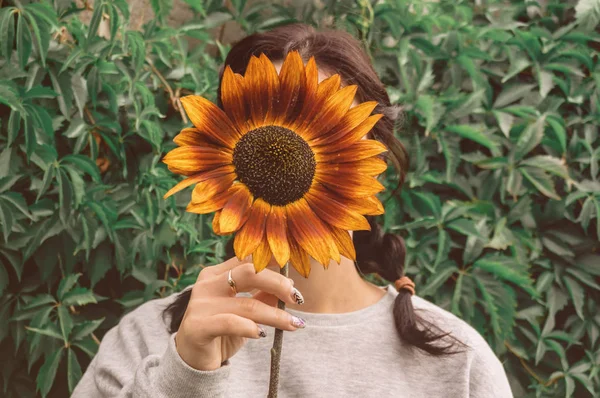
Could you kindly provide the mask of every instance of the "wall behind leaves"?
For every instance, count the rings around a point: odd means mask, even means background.
[[[152,19],[145,25],[131,20],[127,1],[4,0],[0,12],[0,324],[0,395],[8,397],[68,396],[96,351],[102,335],[124,314],[147,300],[172,294],[193,283],[201,268],[224,260],[226,240],[210,233],[210,217],[184,213],[187,192],[165,201],[161,196],[177,181],[159,160],[173,145],[172,138],[186,123],[178,98],[193,93],[214,99],[220,66],[228,50],[227,38],[234,32],[251,33],[294,21],[347,30],[363,41],[394,102],[403,106],[404,116],[399,135],[411,153],[411,169],[403,190],[386,202],[385,227],[404,236],[408,247],[407,270],[419,285],[418,294],[455,313],[480,330],[504,362],[516,397],[592,397],[600,392],[600,244],[599,128],[600,124],[600,4],[597,0],[528,2],[518,1],[314,0],[289,4],[234,1],[188,1],[190,20],[172,27],[166,22],[174,4],[169,0],[151,0]],[[385,180],[392,187],[396,178],[390,171]]]

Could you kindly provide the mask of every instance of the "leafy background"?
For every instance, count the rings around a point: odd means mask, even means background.
[[[366,0],[273,2],[169,0],[134,1],[0,0],[0,358],[0,395],[7,397],[68,396],[96,351],[102,335],[126,312],[151,299],[172,294],[193,283],[201,267],[223,261],[225,240],[210,233],[210,217],[184,213],[187,192],[165,201],[161,197],[176,181],[159,159],[174,146],[171,139],[187,122],[178,97],[194,93],[214,99],[219,68],[234,38],[294,21],[347,30],[363,41],[394,102],[403,105],[405,117],[398,134],[411,153],[411,169],[402,192],[386,202],[385,227],[404,236],[408,246],[407,271],[415,279],[421,295],[465,319],[484,335],[505,365],[516,397],[596,397],[600,389],[600,244],[599,128],[600,124],[600,0],[565,1],[466,1]],[[394,173],[386,174],[387,183],[394,184]],[[371,274],[372,281],[386,283]]]

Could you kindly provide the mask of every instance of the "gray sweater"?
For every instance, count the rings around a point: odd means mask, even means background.
[[[280,378],[279,397],[361,397],[453,398],[466,397],[489,398],[508,398],[512,395],[503,367],[484,339],[472,328],[457,317],[425,300],[415,296],[412,303],[422,316],[433,320],[446,331],[450,331],[470,347],[463,353],[443,358],[427,356],[409,347],[398,338],[392,314],[392,305],[397,292],[391,284],[385,296],[373,305],[354,312],[338,314],[310,313],[288,309],[290,313],[301,316],[307,321],[307,328],[284,333]],[[213,371],[199,371],[189,367],[179,356],[174,345],[174,335],[169,334],[161,312],[175,297],[171,296],[163,299],[152,300],[127,315],[104,336],[98,352],[73,393],[73,398],[126,397],[146,398],[259,397],[267,397],[270,371],[270,349],[273,342],[274,328],[266,326],[268,338],[252,339],[220,368]]]

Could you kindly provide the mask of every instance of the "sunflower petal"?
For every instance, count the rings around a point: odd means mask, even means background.
[[[178,146],[200,146],[205,147],[220,148],[223,150],[228,150],[214,142],[208,135],[202,133],[194,127],[182,129],[180,133],[175,136],[173,140]]]
[[[342,203],[336,201],[323,190],[314,194],[310,192],[305,195],[306,199],[311,209],[322,219],[327,223],[339,228],[346,230],[370,230],[369,224],[365,217],[343,205]]]
[[[280,87],[280,83],[276,68],[265,54],[261,52],[260,59],[262,63],[262,77],[264,86],[265,114],[264,124],[271,124],[275,120],[277,108],[276,110],[279,99]]]
[[[356,261],[356,250],[349,232],[346,230],[342,229],[332,226],[330,226],[331,233],[332,237],[336,244],[341,254],[341,255],[354,261]]]
[[[347,199],[348,202],[346,204],[350,209],[361,214],[366,215],[379,215],[384,214],[385,210],[382,204],[376,196],[367,197],[352,199]]]
[[[223,235],[220,230],[219,221],[221,213],[220,209],[219,211],[216,211],[213,217],[212,223],[212,227],[215,234],[219,235]]]
[[[324,224],[315,214],[308,205],[305,199],[301,199],[286,206],[289,233],[307,253],[326,268],[328,267],[331,256],[330,248],[334,243],[329,232]]]
[[[225,205],[220,218],[220,228],[223,233],[229,233],[237,231],[245,223],[249,216],[252,205],[253,199],[252,195],[245,184],[236,184],[237,186],[236,191]]]
[[[280,94],[275,124],[284,125],[294,121],[298,115],[298,110],[303,106],[302,101],[304,95],[306,82],[306,76],[304,70],[304,64],[298,51],[293,51],[288,53],[284,61],[279,75],[280,87]]]
[[[271,260],[272,256],[272,253],[269,247],[269,244],[266,239],[263,239],[256,249],[252,255],[252,260],[256,273],[260,272],[266,268]]]
[[[384,186],[376,179],[372,177],[364,176],[353,173],[343,173],[327,170],[322,168],[315,173],[315,181],[319,182],[338,194],[345,197],[356,198],[371,196],[385,189]]]
[[[264,235],[267,216],[270,210],[270,205],[261,199],[259,197],[253,204],[247,221],[236,235],[234,241],[234,250],[236,255],[239,260],[243,259],[254,252],[263,239]]]
[[[311,270],[309,254],[304,250],[291,238],[289,242],[290,248],[290,264],[296,269],[298,273],[306,278],[308,278]]]
[[[279,265],[282,266],[290,259],[290,249],[287,236],[287,221],[285,208],[278,206],[272,206],[271,211],[267,219],[266,228],[266,235],[272,252]]]
[[[184,171],[198,172],[205,171],[218,167],[227,165],[232,163],[232,152],[222,151],[218,149],[193,146],[185,146],[173,149],[164,156],[163,161],[169,166]]]
[[[240,136],[240,132],[236,128],[228,117],[226,113],[211,102],[201,96],[191,95],[190,96],[182,97],[181,101],[186,112],[191,121],[198,130],[208,135],[218,143],[232,150]]]
[[[262,61],[257,57],[252,55],[248,63],[244,77],[244,94],[250,110],[250,116],[255,126],[260,126],[264,125],[268,98],[265,85],[263,81],[263,68]]]
[[[209,178],[213,178],[218,176],[222,176],[234,172],[234,168],[232,165],[228,165],[212,170],[208,172],[199,173],[192,176],[181,181],[172,188],[165,194],[163,198],[165,199],[177,192],[182,190],[191,185],[199,183],[204,180]]]
[[[206,214],[214,212],[222,208],[227,202],[233,194],[231,187],[229,190],[225,191],[214,196],[210,199],[204,202],[200,203],[191,203],[187,205],[186,211],[199,214]]]
[[[354,172],[360,174],[371,176],[376,176],[382,173],[387,170],[387,163],[383,159],[376,157],[371,157],[354,162],[342,163],[333,163],[328,165],[328,169],[334,170],[338,170],[343,173],[346,172]]]
[[[377,114],[369,117],[358,126],[335,141],[322,145],[317,151],[325,153],[340,151],[363,139],[373,128],[374,126],[383,116],[382,114]]]
[[[344,137],[366,120],[378,104],[376,101],[368,101],[370,102],[365,102],[353,107],[347,112],[339,123],[324,134],[321,135],[314,138],[310,143],[315,146],[322,146],[336,141]]]
[[[328,98],[320,112],[318,112],[314,119],[302,134],[304,138],[309,141],[323,134],[339,123],[348,111],[354,99],[357,89],[357,85],[352,85],[343,88]]]
[[[193,190],[191,200],[192,203],[201,203],[206,201],[217,194],[222,192],[230,188],[236,178],[236,173],[229,173],[229,174],[207,179],[198,183]],[[209,172],[205,174],[212,173]]]
[[[339,152],[329,153],[321,153],[314,147],[315,157],[318,163],[331,163],[354,162],[367,158],[378,155],[387,151],[385,145],[378,141],[369,139],[361,140]]]
[[[226,113],[235,124],[240,132],[244,132],[242,131],[247,118],[246,106],[244,100],[243,80],[240,75],[236,75],[232,70],[228,64],[224,71],[221,86],[220,98]]]

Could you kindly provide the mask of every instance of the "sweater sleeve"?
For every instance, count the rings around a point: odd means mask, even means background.
[[[502,364],[484,339],[478,335],[477,338],[472,340],[476,349],[470,365],[469,389],[471,398],[514,398],[508,381],[507,376]]]
[[[122,319],[120,323],[105,335],[93,360],[73,392],[72,398],[106,398],[110,397],[127,398],[160,398],[225,397],[231,366],[229,361],[225,361],[220,368],[212,371],[199,371],[186,364],[179,355],[175,346],[175,333],[170,335],[166,331],[156,332],[156,325],[153,321],[154,312],[140,308]],[[159,349],[150,354],[152,346],[156,347],[163,346],[167,348],[161,353]]]

